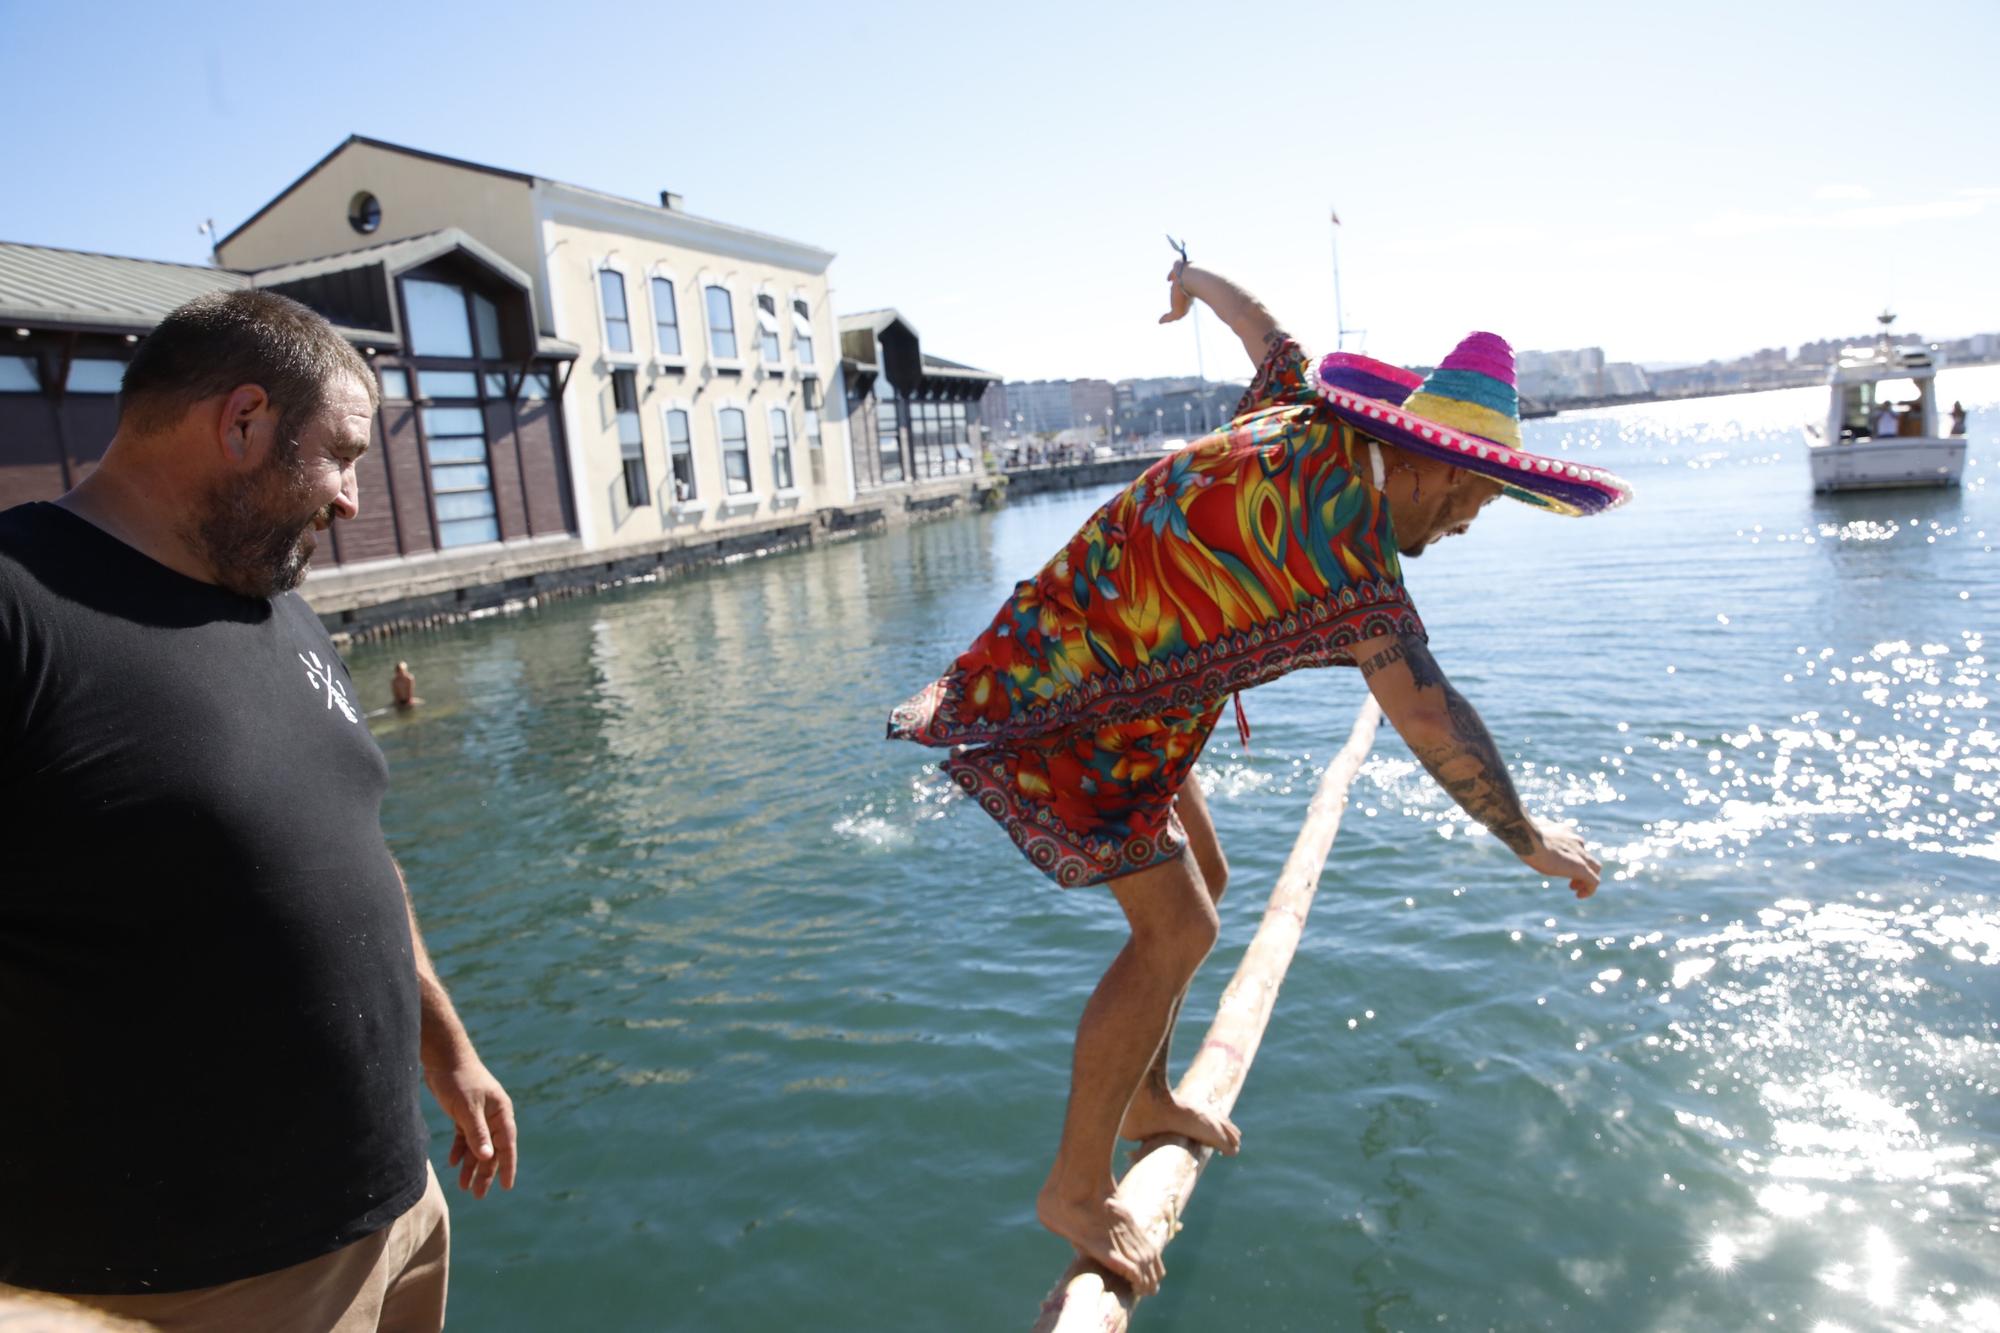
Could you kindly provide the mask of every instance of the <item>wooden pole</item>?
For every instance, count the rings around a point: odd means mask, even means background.
[[[1278,879],[1257,932],[1220,1001],[1214,1021],[1176,1092],[1183,1101],[1227,1116],[1238,1098],[1274,1007],[1276,997],[1297,946],[1356,773],[1372,747],[1382,713],[1371,697],[1361,707],[1347,742],[1325,769],[1292,851]],[[1163,1136],[1143,1144],[1140,1155],[1118,1186],[1118,1196],[1148,1235],[1164,1249],[1179,1228],[1179,1218],[1213,1150],[1180,1136]],[[1079,1257],[1064,1273],[1044,1303],[1033,1333],[1125,1333],[1136,1300],[1127,1284],[1096,1263]]]

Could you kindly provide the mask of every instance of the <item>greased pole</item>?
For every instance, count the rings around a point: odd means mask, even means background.
[[[1351,783],[1371,749],[1382,717],[1378,705],[1370,697],[1360,709],[1348,739],[1323,773],[1293,849],[1277,881],[1256,934],[1222,996],[1212,1025],[1176,1092],[1183,1101],[1227,1117],[1238,1098],[1274,1008],[1276,997],[1295,952],[1346,805]],[[1118,1187],[1118,1196],[1146,1234],[1164,1249],[1179,1228],[1179,1219],[1213,1150],[1181,1136],[1167,1135],[1148,1141]],[[1136,1302],[1127,1283],[1094,1262],[1079,1258],[1065,1271],[1044,1303],[1033,1333],[1124,1333]]]

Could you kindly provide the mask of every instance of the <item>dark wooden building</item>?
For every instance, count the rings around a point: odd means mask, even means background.
[[[856,489],[861,492],[979,473],[984,432],[980,418],[980,399],[1000,376],[922,352],[917,331],[893,309],[842,316],[839,322],[848,429]]]
[[[57,496],[88,474],[115,432],[118,387],[132,350],[161,317],[191,298],[217,290],[260,287],[288,295],[325,315],[374,366],[382,393],[373,446],[360,463],[361,514],[334,526],[324,562],[350,567],[472,548],[574,540],[576,526],[559,402],[577,348],[539,333],[530,277],[463,232],[448,229],[308,262],[249,273],[0,242],[0,507]]]

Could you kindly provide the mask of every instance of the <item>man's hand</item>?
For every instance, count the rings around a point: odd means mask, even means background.
[[[1601,863],[1589,853],[1581,836],[1570,827],[1532,820],[1537,845],[1533,851],[1521,858],[1529,867],[1554,879],[1566,880],[1578,899],[1588,898],[1595,892],[1600,880]]]
[[[501,1187],[511,1190],[515,1184],[517,1131],[511,1098],[478,1058],[470,1055],[450,1067],[424,1069],[425,1080],[439,1104],[457,1128],[447,1164],[459,1167],[459,1186],[483,1200],[497,1173]]]
[[[1159,323],[1164,324],[1177,321],[1186,316],[1191,308],[1193,299],[1181,280],[1183,273],[1187,266],[1185,261],[1177,261],[1167,276],[1170,286],[1170,310],[1160,318]]]

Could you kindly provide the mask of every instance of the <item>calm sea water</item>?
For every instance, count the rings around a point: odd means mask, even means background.
[[[1505,505],[1407,570],[1440,662],[1487,717],[1533,807],[1577,819],[1603,851],[1608,882],[1587,904],[1542,884],[1447,803],[1387,729],[1366,771],[1238,1114],[1246,1151],[1207,1173],[1141,1329],[2000,1329],[2000,902],[2000,709],[1987,637],[2000,633],[2000,371],[1948,373],[1944,393],[1976,407],[1962,491],[1813,497],[1796,427],[1821,409],[1818,390],[1770,394],[1530,423],[1530,445],[1611,465],[1638,484],[1635,506],[1579,522]],[[1074,1020],[1123,931],[1108,895],[1053,890],[934,771],[931,752],[881,741],[885,711],[942,667],[1104,494],[1069,495],[358,650],[351,666],[378,706],[396,657],[411,661],[428,707],[375,723],[395,773],[386,831],[409,871],[432,947],[485,1056],[520,1101],[524,1166],[514,1195],[455,1203],[454,1326],[471,1329],[1024,1329],[1069,1253],[1030,1214],[1059,1129]],[[1250,752],[1222,727],[1201,769],[1234,870],[1218,949],[1191,998],[1181,1053],[1190,1052],[1254,925],[1316,779],[1363,695],[1353,671],[1302,672],[1248,696]]]

